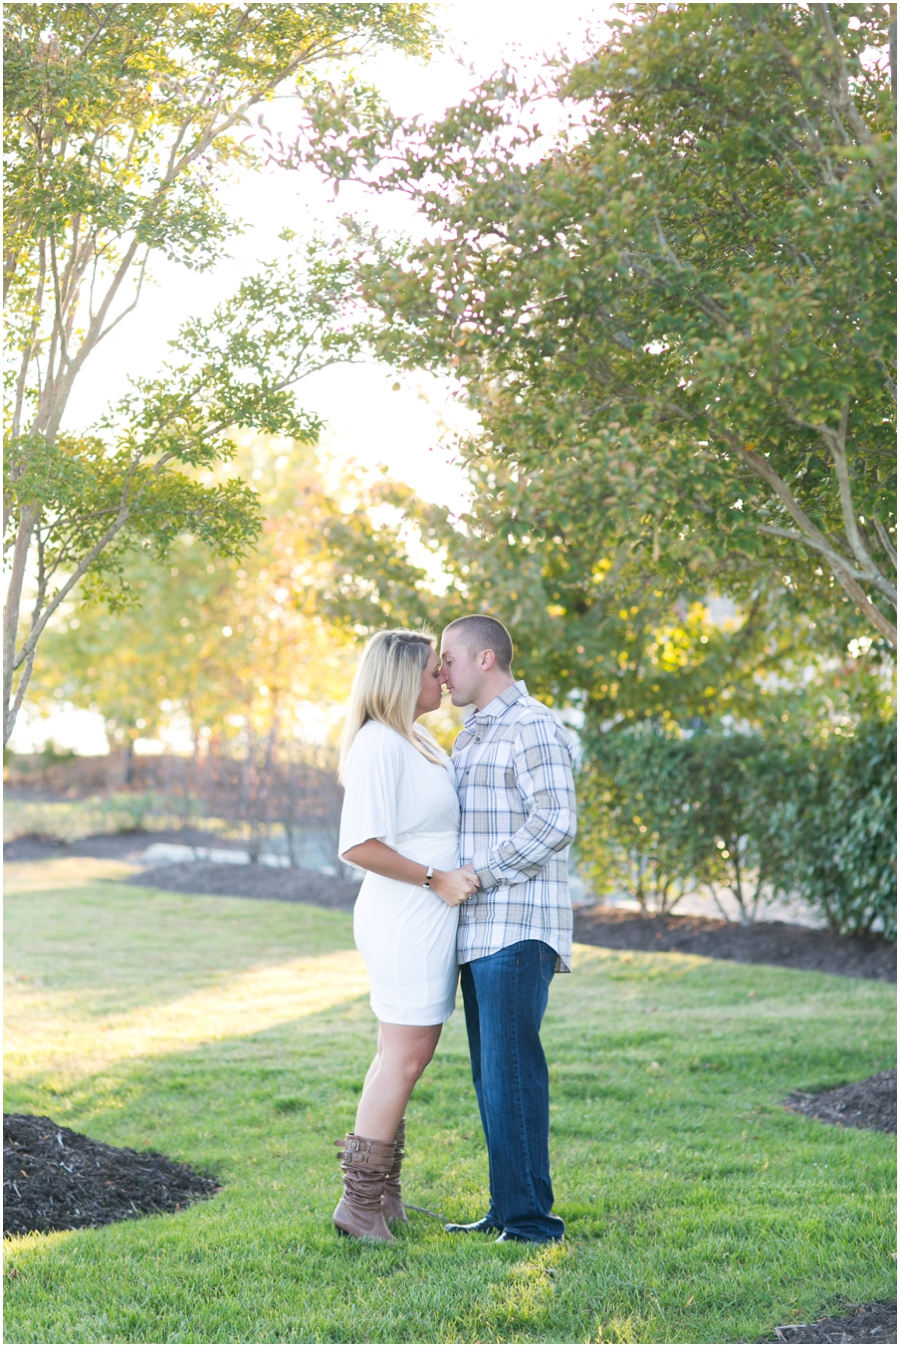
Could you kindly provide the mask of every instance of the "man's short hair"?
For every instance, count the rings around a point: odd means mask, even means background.
[[[460,631],[467,648],[473,656],[482,651],[491,650],[495,655],[498,668],[504,672],[510,672],[514,652],[512,640],[508,631],[503,624],[493,617],[479,614],[465,616],[450,623],[445,629],[445,633],[454,630]]]

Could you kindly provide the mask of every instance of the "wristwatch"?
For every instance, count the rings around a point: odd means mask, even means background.
[[[427,869],[426,879],[422,885],[423,888],[430,889],[431,885],[431,880],[434,874],[435,866],[428,866]]]

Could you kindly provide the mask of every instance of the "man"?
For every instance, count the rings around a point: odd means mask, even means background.
[[[549,1095],[547,1067],[539,1033],[554,971],[571,971],[572,915],[567,876],[568,849],[576,830],[572,751],[568,734],[550,710],[535,700],[511,674],[512,642],[506,627],[491,617],[477,615],[461,618],[444,629],[441,652],[443,678],[454,705],[476,707],[452,749],[461,809],[460,865],[471,867],[481,887],[460,909],[458,953],[474,1084],[488,1149],[491,1203],[487,1215],[470,1225],[446,1225],[447,1233],[498,1232],[498,1242],[545,1242],[561,1240],[565,1225],[554,1213],[549,1161]]]

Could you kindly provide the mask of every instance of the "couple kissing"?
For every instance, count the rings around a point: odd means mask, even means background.
[[[345,1187],[333,1219],[338,1232],[359,1238],[392,1240],[388,1222],[405,1220],[400,1179],[405,1137],[404,1112],[416,1082],[432,1058],[461,982],[474,1086],[488,1151],[491,1202],[485,1215],[469,1225],[445,1225],[448,1234],[489,1233],[498,1241],[543,1243],[562,1239],[564,1223],[554,1212],[550,1174],[548,1071],[539,1033],[554,972],[570,972],[573,921],[567,880],[568,850],[576,830],[572,746],[564,726],[511,675],[513,648],[508,630],[494,618],[475,614],[454,621],[444,630],[439,654],[427,634],[403,630],[381,631],[367,643],[355,677],[341,747],[341,776],[345,789],[339,848],[342,858],[367,871],[354,908],[354,937],[370,976],[372,1008],[379,1022],[377,1050],[365,1079],[352,1132],[339,1145]],[[440,706],[445,686],[454,705],[474,708],[448,757],[417,720]]]

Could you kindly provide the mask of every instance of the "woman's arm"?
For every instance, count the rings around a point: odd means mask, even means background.
[[[427,868],[425,864],[408,859],[377,839],[372,838],[351,848],[343,854],[343,859],[362,868],[388,878],[412,885],[423,885],[427,876]],[[465,901],[479,886],[479,882],[470,867],[448,871],[434,870],[430,885],[431,889],[450,906],[456,906]]]

